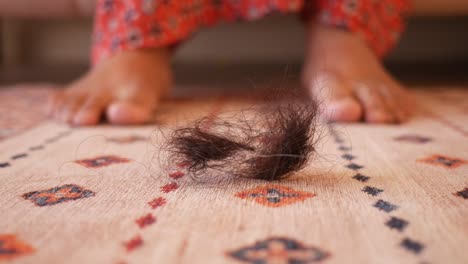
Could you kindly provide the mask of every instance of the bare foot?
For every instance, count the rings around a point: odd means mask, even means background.
[[[308,39],[306,60],[303,71],[303,82],[305,86],[318,101],[322,107],[322,112],[328,120],[333,121],[354,122],[363,120],[372,123],[397,123],[405,121],[409,118],[414,107],[408,91],[387,73],[378,59],[368,47],[364,41],[355,34],[338,29],[310,22],[308,26]]]
[[[169,91],[172,81],[172,74],[170,64],[170,51],[163,49],[139,50],[122,52],[101,62],[80,79],[76,81],[64,90],[59,92],[49,101],[49,115],[57,120],[79,126],[94,125],[98,123],[104,115],[110,123],[122,125],[141,124],[149,121],[162,96]]]

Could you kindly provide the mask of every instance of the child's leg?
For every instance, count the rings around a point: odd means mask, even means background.
[[[93,39],[93,54],[94,66],[86,75],[73,83],[63,91],[58,93],[51,101],[49,107],[49,112],[51,116],[58,120],[76,125],[93,125],[98,123],[104,114],[110,123],[119,124],[139,124],[149,121],[160,99],[171,88],[172,74],[170,65],[171,53],[169,46],[180,40],[164,30],[157,30],[164,22],[164,16],[177,16],[177,14],[170,14],[171,10],[162,8],[160,13],[155,8],[156,2],[135,0],[122,1],[110,0],[97,0],[95,27]]]
[[[333,121],[355,121],[364,120],[368,122],[384,123],[401,122],[409,117],[414,106],[411,101],[407,91],[384,69],[378,56],[383,54],[391,47],[402,27],[397,4],[403,1],[395,0],[378,1],[366,0],[349,1],[339,0],[337,1],[321,1],[317,20],[310,19],[307,24],[307,31],[308,37],[306,62],[303,71],[303,80],[305,85],[320,102],[327,117]]]

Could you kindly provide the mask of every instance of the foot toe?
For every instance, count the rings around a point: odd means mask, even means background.
[[[356,84],[355,93],[360,101],[364,108],[364,117],[366,122],[373,123],[392,123],[396,121],[395,115],[385,102],[382,96],[376,88],[371,84],[358,83],[360,84]]]
[[[312,85],[311,89],[314,99],[318,101],[323,116],[330,121],[353,122],[359,121],[362,117],[362,107],[353,95],[349,83],[342,79],[338,75],[328,71],[320,71],[317,75]]]
[[[58,92],[52,96],[48,103],[48,115],[52,118],[58,121],[61,121],[61,115],[64,104],[66,97],[64,92],[60,91],[61,92]]]
[[[348,98],[344,98],[332,101],[327,102],[323,109],[323,113],[327,120],[332,121],[351,122],[355,122],[360,120],[362,116],[362,108],[359,103],[355,99],[351,97],[346,97]]]
[[[121,125],[127,125],[142,124],[147,122],[151,119],[153,112],[154,106],[150,104],[138,104],[133,102],[125,101],[120,101],[112,103],[107,109],[106,114],[107,118],[110,123]]]
[[[91,97],[86,99],[80,109],[77,111],[72,120],[72,125],[82,126],[95,125],[100,121],[106,105],[106,101],[104,99]]]
[[[77,112],[81,107],[83,103],[84,99],[83,96],[77,95],[72,95],[74,96],[69,96],[64,102],[61,107],[59,120],[66,123],[72,123],[73,119]]]

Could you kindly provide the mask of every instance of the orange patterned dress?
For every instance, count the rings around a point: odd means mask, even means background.
[[[98,0],[97,5],[93,38],[93,49],[92,58],[95,63],[117,52],[124,50],[143,48],[155,48],[163,46],[172,46],[191,37],[194,33],[203,28],[222,22],[249,21],[258,19],[272,13],[300,13],[307,19],[316,19],[322,23],[355,32],[365,39],[368,44],[378,56],[383,56],[394,46],[404,28],[403,13],[408,10],[409,0],[403,0]]]

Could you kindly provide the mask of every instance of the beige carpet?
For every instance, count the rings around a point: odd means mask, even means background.
[[[31,106],[19,111],[12,102],[5,108],[5,91],[0,92],[2,111],[0,121],[4,138],[0,143],[0,263],[254,263],[258,264],[301,263],[468,263],[468,90],[447,89],[443,91],[416,92],[421,108],[413,120],[401,126],[353,124],[320,125],[323,135],[317,154],[305,169],[288,179],[276,182],[241,179],[218,182],[191,179],[176,163],[168,172],[159,168],[162,158],[155,143],[161,140],[159,131],[169,129],[197,116],[212,115],[241,108],[243,104],[234,99],[171,101],[162,107],[154,125],[138,127],[116,127],[106,126],[76,129],[46,121]],[[31,96],[16,88],[18,101]],[[13,122],[8,112],[14,110],[24,115],[16,113]],[[40,117],[30,118],[34,112]]]

